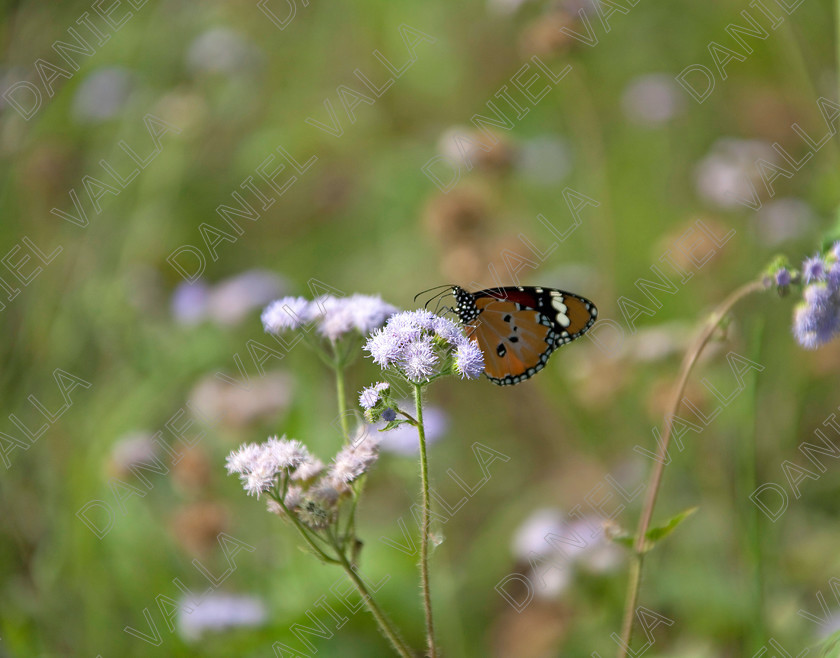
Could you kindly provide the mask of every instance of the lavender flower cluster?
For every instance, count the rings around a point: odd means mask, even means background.
[[[317,323],[318,333],[332,341],[336,341],[354,330],[365,336],[382,325],[387,318],[399,310],[385,302],[378,296],[355,294],[348,297],[337,297],[330,295],[322,295],[311,301],[301,297],[288,296],[277,300],[267,306],[261,316],[265,332],[275,334],[300,328],[311,323]]]
[[[378,382],[378,383],[370,387],[363,389],[359,396],[359,403],[362,408],[366,410],[372,409],[384,399],[385,395],[390,389],[390,384],[387,382]]]
[[[292,439],[272,437],[262,444],[243,444],[238,450],[231,452],[226,461],[228,474],[238,474],[246,492],[259,498],[261,494],[269,494],[268,510],[279,515],[292,514],[307,527],[314,530],[320,530],[327,527],[336,520],[339,505],[352,494],[351,484],[369,471],[378,458],[379,444],[377,437],[368,433],[363,427],[358,430],[353,441],[340,450],[329,466],[312,456],[302,442]]]
[[[836,242],[825,256],[818,254],[805,260],[800,273],[781,266],[775,273],[775,282],[781,291],[785,290],[793,283],[800,281],[804,284],[803,299],[795,308],[793,323],[793,334],[802,347],[812,350],[824,345],[840,333],[840,242]]]
[[[374,362],[384,369],[394,368],[409,381],[416,384],[427,382],[435,376],[456,373],[463,378],[476,378],[484,371],[484,357],[476,342],[468,339],[459,325],[448,319],[424,310],[401,312],[391,316],[384,327],[373,334],[364,346]]]

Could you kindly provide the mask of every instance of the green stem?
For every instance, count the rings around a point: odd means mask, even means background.
[[[630,569],[621,636],[622,641],[619,645],[618,658],[626,658],[632,638],[633,625],[643,568],[646,536],[657,499],[668,454],[668,449],[671,437],[672,423],[667,420],[677,414],[688,379],[700,355],[712,336],[719,323],[737,302],[750,294],[765,289],[761,281],[754,281],[737,289],[715,310],[696,340],[686,353],[662,434],[656,461],[652,472],[635,539],[633,560]]]
[[[362,485],[356,485],[360,488],[358,490],[354,488],[352,492],[352,498],[350,511],[346,525],[344,541],[342,543],[342,547],[345,547],[348,541],[355,540],[355,516]],[[366,476],[362,476],[363,479]]]
[[[345,385],[344,374],[344,364],[342,360],[335,350],[335,345],[333,347],[336,357],[334,365],[336,380],[337,397],[341,427],[346,440],[349,440],[350,435],[349,422],[347,416]]]
[[[742,503],[742,517],[746,531],[746,557],[751,574],[751,604],[752,618],[749,623],[749,630],[752,642],[750,651],[757,651],[767,636],[765,625],[763,605],[764,599],[762,538],[758,507],[750,502],[749,496],[757,487],[756,469],[758,437],[757,432],[758,412],[758,371],[752,371],[749,398],[744,406],[743,421],[745,425],[742,431],[745,440],[737,448],[738,477],[738,496]],[[752,337],[753,353],[749,356],[760,364],[762,357],[761,351],[763,340],[764,322],[762,318],[757,324]]]
[[[374,617],[381,632],[390,642],[397,653],[404,658],[413,658],[412,652],[407,646],[375,600],[365,584],[355,571],[342,550],[336,537],[330,531],[329,535],[330,541],[339,556],[338,561],[354,584],[368,609]]]
[[[428,549],[430,530],[430,508],[429,485],[425,435],[422,411],[422,386],[415,383],[414,388],[416,412],[416,424],[418,431],[420,452],[421,490],[423,505],[421,537],[421,553],[420,564],[421,586],[425,615],[428,652],[429,658],[436,658],[437,654],[435,639],[428,571]]]

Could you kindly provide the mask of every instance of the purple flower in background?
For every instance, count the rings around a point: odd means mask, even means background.
[[[254,309],[264,305],[281,294],[286,285],[283,280],[274,273],[264,270],[253,269],[223,280],[216,284],[211,290],[208,311],[211,318],[220,324],[228,326],[237,324],[244,319],[246,315]]]
[[[384,410],[380,417],[387,422],[393,422],[396,418],[396,413],[394,409],[390,408]]]
[[[254,309],[277,297],[285,287],[283,279],[272,272],[254,269],[225,279],[212,286],[200,281],[193,283],[184,282],[178,285],[173,293],[171,303],[172,312],[177,322],[184,324],[195,324],[208,318],[223,326],[230,326],[238,324]]]
[[[511,542],[511,550],[516,559],[524,561],[530,559],[533,553],[540,557],[545,557],[555,550],[553,546],[545,540],[547,535],[561,535],[563,531],[563,516],[559,509],[551,508],[541,508],[536,510],[521,523],[513,535]]]
[[[318,330],[319,334],[326,337],[331,341],[335,341],[353,329],[354,323],[353,311],[347,299],[328,296],[324,296],[315,300],[310,308],[310,314],[317,314],[316,308],[320,311]]]
[[[840,290],[840,262],[834,262],[830,267],[826,276],[827,287],[833,292],[836,293]]]
[[[288,296],[270,303],[263,311],[261,318],[266,333],[277,334],[285,330],[296,329],[305,324],[308,317],[311,302],[301,297]]]
[[[160,446],[152,433],[145,431],[136,431],[121,436],[112,447],[109,460],[110,467],[121,477],[126,477],[131,474],[131,469],[137,466],[154,462],[158,457]]]
[[[676,116],[684,107],[684,102],[677,85],[671,75],[653,73],[641,76],[632,81],[625,89],[622,98],[622,105],[625,115],[636,123],[652,126],[664,123]]]
[[[488,7],[491,12],[501,14],[513,14],[524,4],[529,0],[488,0]]]
[[[190,43],[186,55],[187,68],[194,74],[215,74],[220,73],[232,75],[238,74],[253,68],[260,62],[262,56],[260,52],[237,32],[225,27],[217,27],[208,30],[198,36]]]
[[[113,118],[122,110],[134,86],[134,76],[130,71],[121,67],[106,67],[92,72],[81,82],[76,91],[73,101],[73,111],[76,118],[84,122],[98,122]]]
[[[779,198],[762,205],[761,209],[754,215],[754,223],[757,237],[764,245],[773,246],[798,238],[809,233],[817,225],[817,219],[814,211],[805,201],[795,198]]]
[[[385,302],[378,296],[355,294],[349,297],[336,297],[324,294],[313,301],[300,297],[286,297],[273,302],[267,306],[262,315],[262,321],[266,332],[276,334],[286,330],[296,329],[311,322],[316,322],[318,333],[334,342],[353,331],[366,335],[383,324],[387,318],[399,309]]]
[[[252,596],[238,596],[211,592],[206,598],[185,597],[180,603],[178,610],[178,632],[183,639],[189,641],[197,640],[207,631],[221,631],[239,627],[250,627],[262,625],[267,620],[267,612],[262,600]]]
[[[833,296],[831,292],[825,284],[814,284],[806,287],[803,294],[803,298],[808,305],[817,308],[827,308],[831,306]]]
[[[813,350],[828,342],[840,332],[840,299],[837,292],[829,290],[824,283],[810,285],[806,287],[803,296],[804,301],[798,305],[794,313],[793,333],[796,339],[804,348]]]
[[[351,311],[353,327],[362,334],[366,335],[384,324],[388,317],[398,312],[398,308],[385,302],[378,296],[371,296],[359,294],[355,294],[346,299],[346,304],[350,307]]]
[[[799,344],[805,349],[815,350],[840,335],[840,261],[837,256],[840,251],[840,242],[835,242],[825,253],[818,252],[803,261],[801,271],[787,267],[786,259],[779,255],[765,274],[765,281],[774,280],[781,295],[787,293],[791,286],[802,287],[802,299],[795,307],[793,316],[792,333]]]
[[[550,185],[555,184],[567,177],[572,168],[573,158],[571,150],[567,141],[554,135],[543,135],[521,142],[519,155],[515,163],[517,169],[522,176],[539,184]]]
[[[761,182],[755,167],[755,161],[760,157],[776,165],[778,156],[768,143],[755,140],[743,140],[723,137],[713,144],[710,153],[698,163],[695,174],[697,192],[701,198],[718,207],[729,210],[740,208],[743,203],[752,199]]]
[[[202,280],[194,283],[183,282],[178,285],[173,293],[171,301],[171,309],[176,321],[181,324],[190,325],[199,323],[206,317],[209,300],[209,288]]]
[[[620,564],[622,556],[620,548],[605,536],[603,520],[593,517],[566,519],[560,510],[552,508],[543,508],[537,510],[525,519],[514,534],[510,548],[518,560],[531,561],[536,557],[548,560],[555,568],[539,574],[533,572],[529,575],[536,586],[536,595],[545,598],[552,598],[561,595],[571,583],[574,571],[580,568],[593,573],[601,573],[613,570]]]
[[[189,402],[200,409],[208,422],[234,428],[243,428],[261,420],[276,419],[291,403],[293,395],[292,377],[284,372],[270,371],[263,375],[251,377],[247,390],[241,387],[233,386],[217,377],[215,373],[209,373],[199,380],[189,394]]]
[[[804,282],[809,283],[816,281],[824,281],[826,272],[825,262],[821,256],[818,254],[805,260],[803,264],[803,269],[802,271]]]

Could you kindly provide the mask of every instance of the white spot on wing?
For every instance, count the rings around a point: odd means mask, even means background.
[[[563,302],[563,297],[560,295],[555,295],[552,299],[552,306],[556,311],[557,309],[556,320],[562,327],[568,327],[570,324],[570,319],[566,314],[568,310],[566,305]]]

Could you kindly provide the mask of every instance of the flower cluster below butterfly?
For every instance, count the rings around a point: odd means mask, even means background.
[[[476,340],[485,357],[485,373],[489,380],[498,385],[515,385],[530,378],[543,368],[555,349],[578,338],[591,328],[597,317],[597,309],[591,301],[569,292],[541,287],[506,287],[470,292],[458,286],[453,286],[452,291],[457,303],[455,311],[465,327],[469,337]]]

